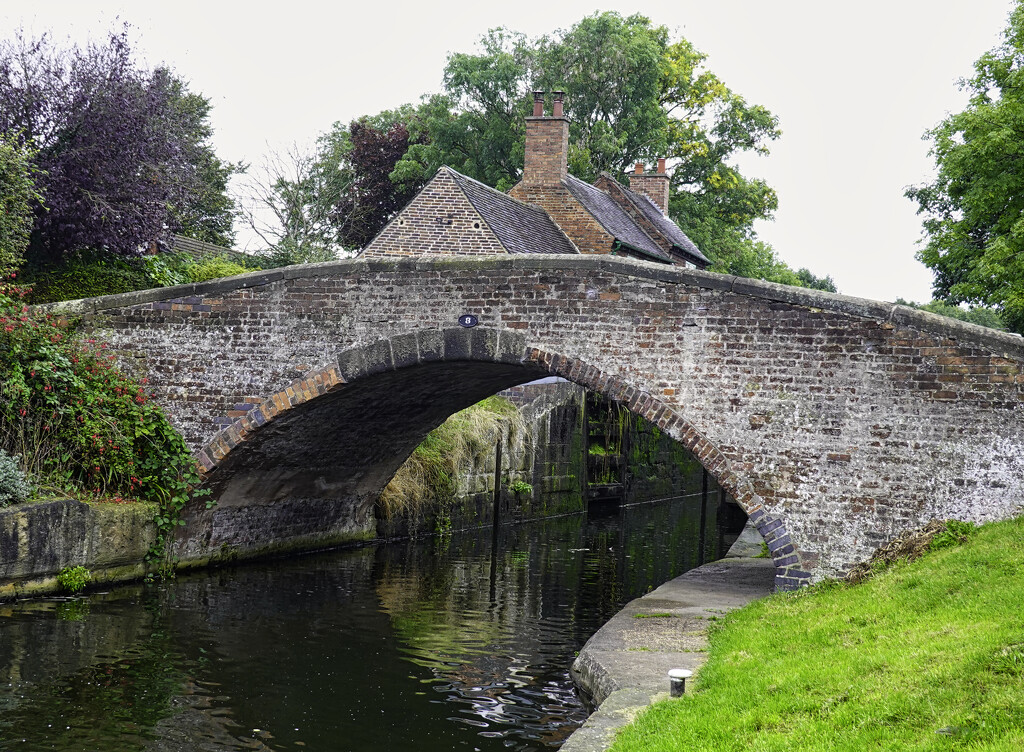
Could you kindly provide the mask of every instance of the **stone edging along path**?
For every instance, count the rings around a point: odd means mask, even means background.
[[[653,702],[668,697],[668,671],[676,667],[695,671],[706,661],[707,627],[711,619],[774,592],[775,569],[771,559],[751,558],[760,551],[761,536],[749,526],[725,558],[690,571],[631,602],[590,638],[573,664],[571,672],[576,684],[600,706],[569,738],[561,748],[562,752],[601,752],[610,746],[618,729],[632,721],[638,712]]]

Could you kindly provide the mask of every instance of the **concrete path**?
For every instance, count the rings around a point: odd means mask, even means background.
[[[590,638],[572,666],[573,679],[599,706],[581,728],[574,732],[561,748],[562,752],[601,752],[609,747],[617,730],[631,721],[639,711],[656,700],[668,697],[668,671],[674,667],[695,671],[706,661],[707,627],[712,619],[773,592],[775,572],[771,559],[751,558],[760,552],[762,538],[753,528],[747,528],[725,558],[690,571],[630,603]]]

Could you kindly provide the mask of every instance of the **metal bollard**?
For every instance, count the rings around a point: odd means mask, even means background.
[[[668,673],[670,684],[670,697],[675,698],[682,696],[685,692],[685,683],[686,679],[692,677],[693,672],[686,669],[671,669]]]

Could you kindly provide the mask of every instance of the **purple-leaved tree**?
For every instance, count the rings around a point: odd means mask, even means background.
[[[183,85],[167,68],[145,70],[134,63],[126,29],[109,35],[104,42],[63,49],[56,47],[48,36],[28,40],[20,32],[11,40],[0,42],[0,133],[34,145],[39,186],[46,207],[38,206],[28,254],[30,264],[43,267],[58,263],[69,252],[92,248],[121,256],[138,256],[179,228],[182,210],[197,192],[201,171],[195,167],[195,152],[209,133],[195,123],[196,108],[182,107]]]

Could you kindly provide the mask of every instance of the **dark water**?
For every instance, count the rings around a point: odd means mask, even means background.
[[[555,748],[588,716],[568,677],[568,666],[589,635],[631,599],[705,560],[715,559],[744,520],[730,504],[708,509],[704,551],[700,552],[700,500],[638,505],[607,516],[564,518],[501,529],[498,547],[493,550],[490,530],[459,533],[443,538],[334,552],[183,577],[167,586],[133,586],[76,599],[0,604],[0,749],[5,750],[535,750]]]

